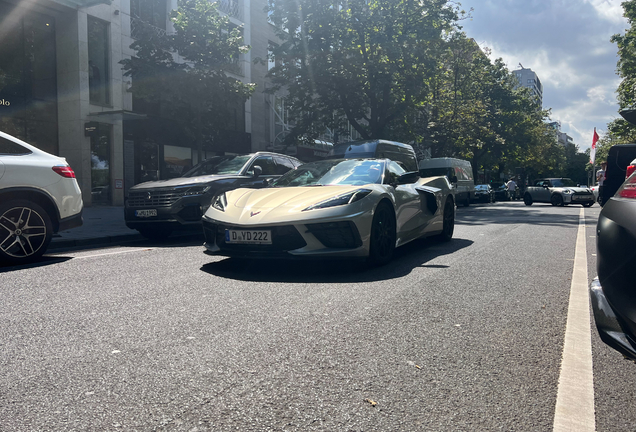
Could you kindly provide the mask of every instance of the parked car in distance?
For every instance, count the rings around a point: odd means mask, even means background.
[[[502,183],[491,183],[490,185],[494,192],[495,196],[495,201],[510,201],[511,199],[511,194],[510,194],[506,185]]]
[[[267,152],[258,152],[245,155],[216,156],[203,161],[178,178],[141,183],[130,188],[125,204],[125,222],[129,228],[138,230],[143,236],[152,239],[163,239],[169,236],[175,228],[200,226],[202,216],[211,204],[212,199],[223,192],[238,188],[262,188],[285,173],[301,165],[301,161],[290,156]]]
[[[289,172],[264,190],[237,189],[219,195],[203,217],[206,254],[245,258],[283,258],[290,259],[313,258],[351,258],[364,259],[375,265],[387,264],[392,258],[395,248],[422,237],[435,236],[444,241],[450,241],[454,231],[455,207],[451,185],[445,177],[420,178],[418,172],[406,172],[400,164],[388,159],[333,159],[309,163]]]
[[[586,187],[578,186],[575,182],[568,178],[547,178],[534,181],[534,186],[527,187],[523,197],[525,205],[529,206],[536,202],[543,203],[550,203],[554,206],[562,206],[570,204],[580,204],[585,207],[589,207],[593,205],[595,200],[592,190]]]
[[[353,158],[386,158],[394,161],[400,163],[407,172],[417,171],[418,167],[416,155],[411,145],[393,141],[383,140],[366,140],[362,141],[356,141],[345,143],[335,145],[329,153],[328,159]]]
[[[474,202],[481,202],[492,203],[496,201],[495,192],[489,184],[481,184],[475,186],[475,195]]]
[[[44,254],[54,233],[82,225],[83,202],[81,192],[73,171],[64,158],[54,156],[10,135],[0,132],[0,261],[18,264],[34,261]]]
[[[475,188],[472,167],[470,161],[452,158],[432,158],[419,161],[419,168],[421,177],[425,177],[446,175],[454,186],[454,192],[457,204],[461,203],[465,206],[469,206],[471,201],[475,199]]]
[[[613,196],[603,206],[597,224],[597,276],[592,283],[590,289],[591,302],[597,329],[602,340],[610,346],[632,360],[636,360],[636,296],[634,296],[634,268],[636,268],[636,173],[632,173]]]
[[[605,179],[603,185],[603,194],[600,201],[604,203],[612,197],[613,197],[626,178],[627,168],[636,157],[636,144],[624,144],[622,145],[615,145],[610,148],[607,159],[607,166],[605,172]]]

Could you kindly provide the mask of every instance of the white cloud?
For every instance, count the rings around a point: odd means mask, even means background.
[[[464,31],[482,46],[492,49],[492,59],[501,57],[511,71],[518,68],[519,63],[536,72],[544,87],[544,108],[552,108],[551,119],[561,122],[562,130],[570,135],[582,151],[590,147],[594,126],[601,134],[609,121],[619,117],[615,91],[620,81],[616,74],[617,47],[609,41],[613,34],[622,33],[629,27],[621,6],[621,0],[529,0],[525,2],[514,0],[464,0],[461,5],[466,9],[473,8],[472,19],[464,22]]]

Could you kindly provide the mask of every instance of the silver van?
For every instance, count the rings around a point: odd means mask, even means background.
[[[463,203],[464,206],[469,206],[471,201],[475,199],[475,188],[472,167],[470,161],[452,158],[432,158],[419,161],[419,171],[421,177],[428,177],[446,175],[454,186],[455,192],[455,198],[457,203]]]
[[[336,144],[327,157],[331,159],[342,158],[348,159],[353,158],[386,158],[394,161],[400,163],[407,172],[411,172],[418,171],[417,159],[412,146],[403,143],[385,140],[366,140],[364,141],[355,141],[347,143]]]

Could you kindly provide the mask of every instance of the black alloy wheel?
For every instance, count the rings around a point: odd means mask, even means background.
[[[52,238],[52,225],[50,217],[40,205],[26,200],[15,200],[0,204],[0,260],[18,264],[34,261],[44,254]]]
[[[558,194],[553,194],[550,201],[553,206],[563,206],[563,198]]]
[[[438,234],[438,239],[442,241],[447,242],[451,241],[454,231],[455,217],[454,204],[451,198],[447,198],[444,208],[443,219],[443,228],[442,233]]]
[[[530,206],[533,204],[533,200],[531,195],[529,193],[525,193],[523,198],[524,202],[524,203],[526,206]]]
[[[396,240],[396,224],[395,213],[391,205],[385,202],[381,202],[377,207],[373,218],[371,230],[369,259],[369,263],[373,265],[383,265],[391,261],[394,253]]]

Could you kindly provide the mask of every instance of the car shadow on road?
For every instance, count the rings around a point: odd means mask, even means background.
[[[369,282],[395,279],[410,274],[415,268],[422,267],[441,269],[447,269],[453,266],[427,263],[441,256],[451,254],[459,250],[470,246],[474,242],[463,239],[454,239],[450,242],[444,243],[431,239],[419,239],[397,249],[392,261],[388,264],[380,267],[372,267],[364,262],[344,259],[333,260],[304,260],[300,261],[280,260],[253,260],[228,258],[206,264],[201,267],[202,271],[218,277],[245,281],[266,282],[314,283],[350,283]]]
[[[20,264],[0,263],[0,273],[18,270],[22,270],[27,269],[41,267],[58,264],[72,259],[72,257],[58,256],[48,256],[44,255],[39,261],[24,264]]]
[[[514,202],[512,203],[504,202],[503,205],[496,205],[458,209],[456,219],[456,225],[477,225],[500,224],[522,224],[552,226],[578,226],[580,205],[574,205],[563,207],[554,207],[549,204],[536,204],[532,206],[526,206],[521,202]]]

